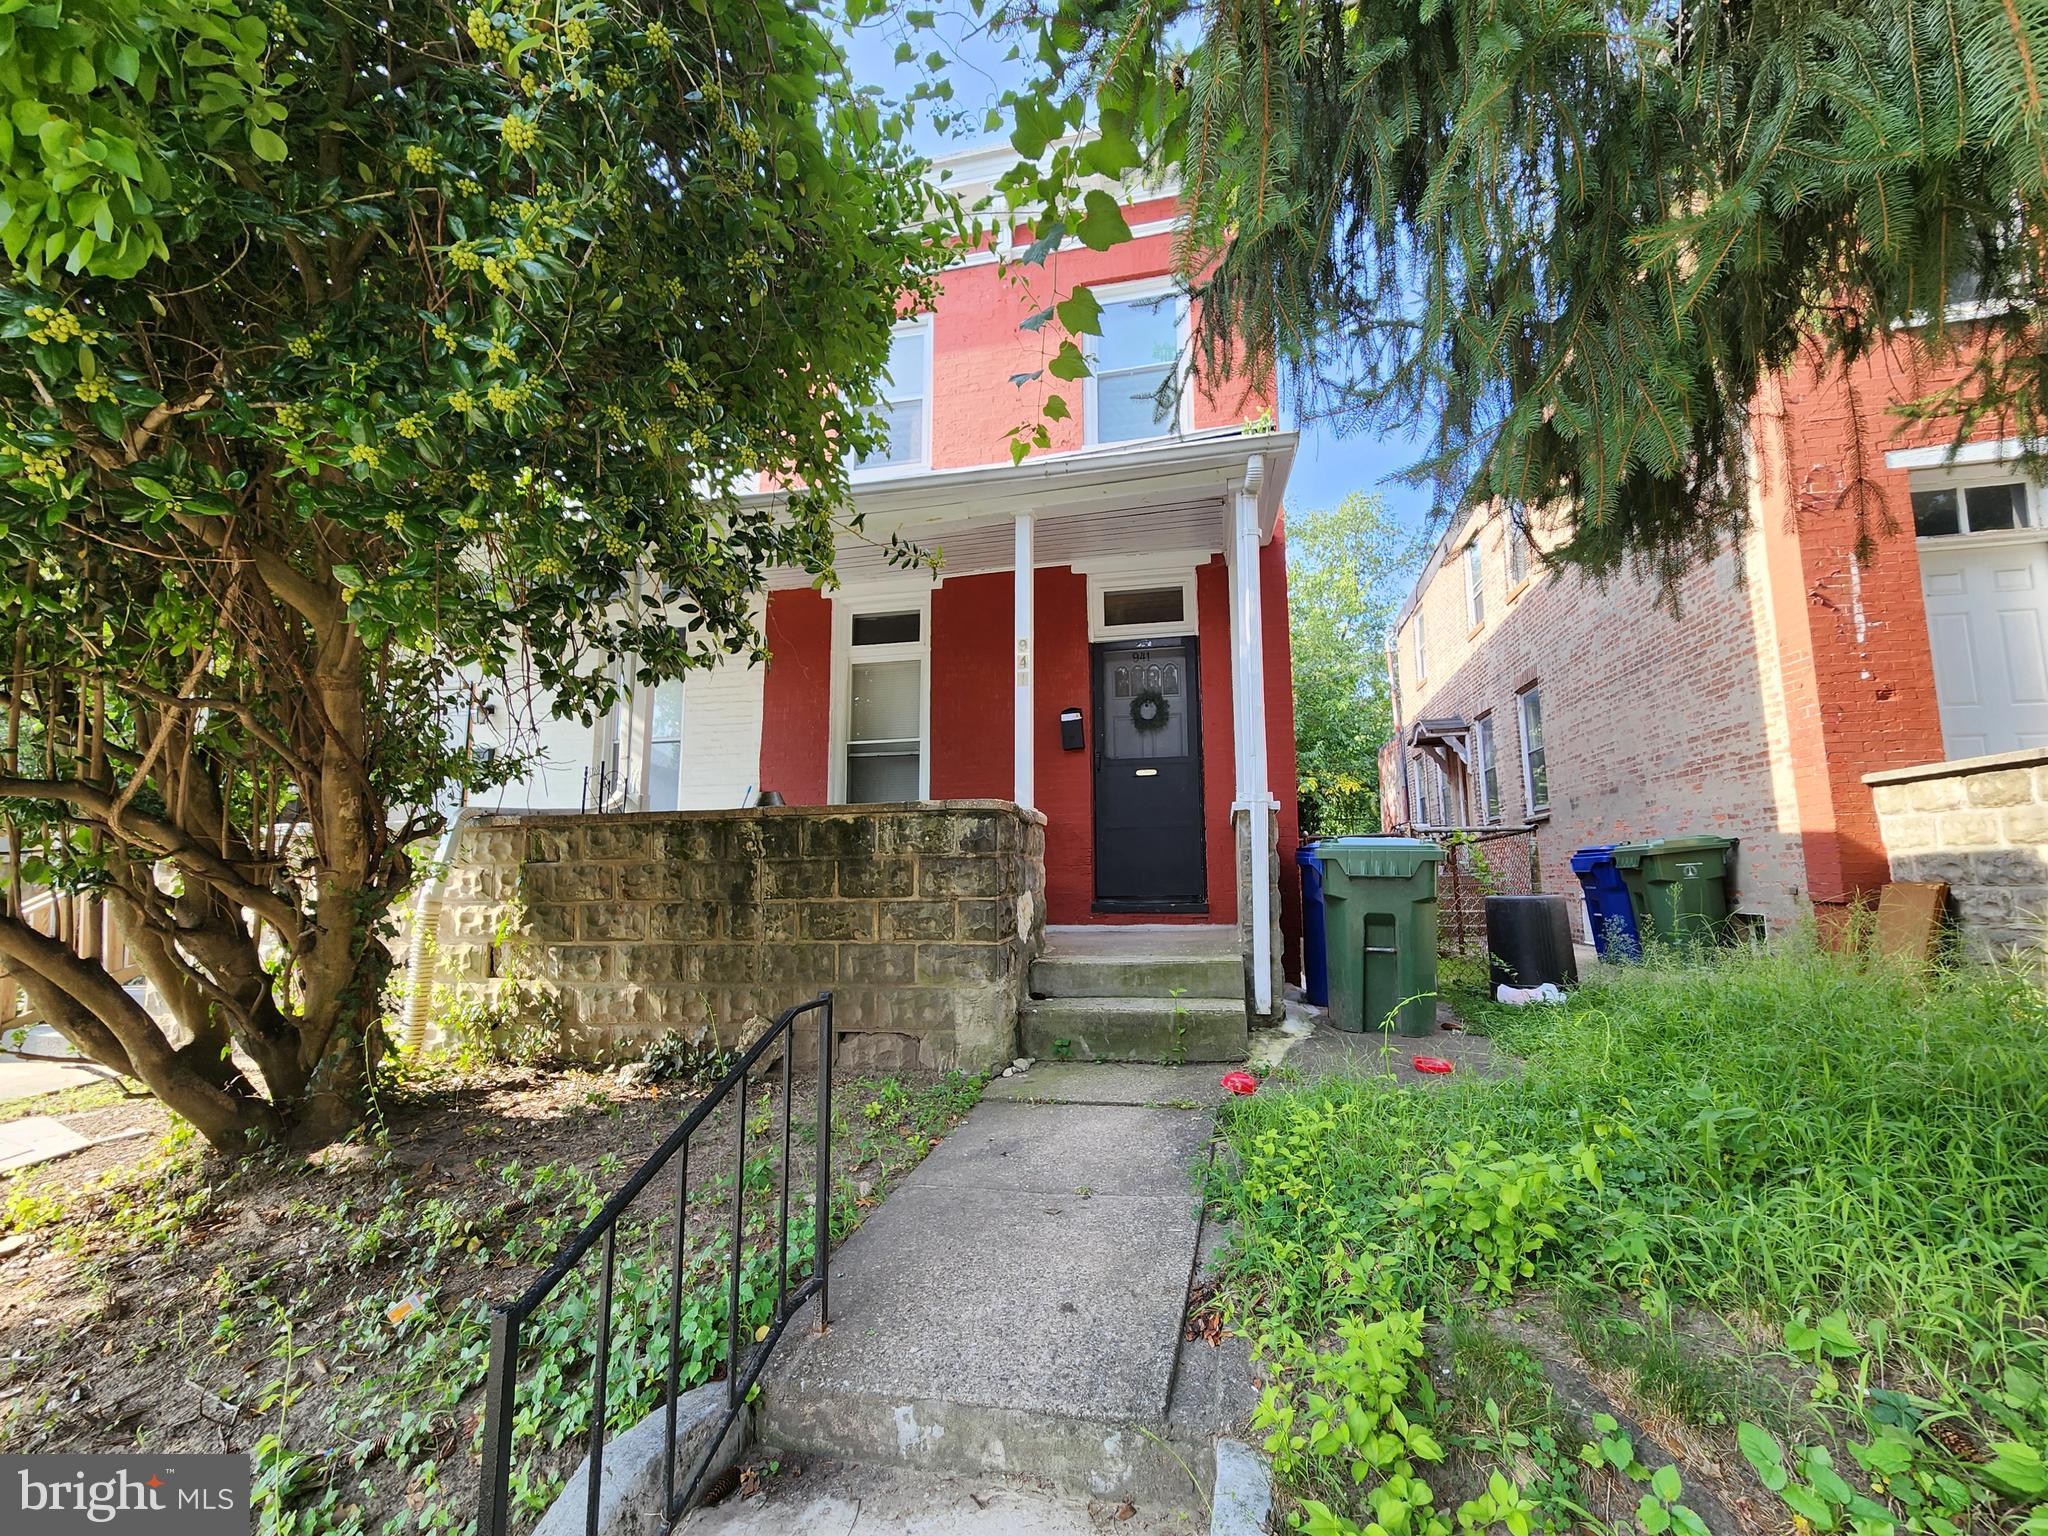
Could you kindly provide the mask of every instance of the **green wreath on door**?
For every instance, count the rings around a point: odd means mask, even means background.
[[[1154,732],[1165,728],[1171,716],[1170,704],[1164,694],[1156,688],[1146,688],[1133,695],[1130,706],[1130,717],[1134,728],[1142,733]]]

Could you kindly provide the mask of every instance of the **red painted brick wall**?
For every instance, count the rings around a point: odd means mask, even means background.
[[[821,804],[827,800],[828,779],[831,624],[830,600],[814,590],[771,591],[766,608],[765,635],[770,657],[763,683],[763,721],[760,782],[764,790],[778,790],[789,804]]]
[[[1054,452],[1082,446],[1084,382],[1062,382],[1042,373],[1068,336],[1054,319],[1033,333],[1020,328],[1024,320],[1084,284],[1107,284],[1163,277],[1173,269],[1170,234],[1144,235],[1101,253],[1080,249],[1054,253],[1042,267],[1006,270],[997,262],[959,268],[944,274],[933,320],[932,464],[944,468],[1008,462],[1011,429],[1046,424]],[[1274,399],[1269,381],[1211,383],[1198,379],[1191,413],[1196,428],[1242,423],[1261,414]],[[1162,199],[1125,210],[1132,226],[1170,216],[1173,204]],[[1043,422],[1042,405],[1048,394],[1059,394],[1073,414],[1067,421]],[[1036,372],[1041,377],[1021,385],[1011,383],[1012,377]]]
[[[932,749],[930,788],[935,799],[1012,798],[1014,787],[1014,679],[1012,669],[1014,590],[1010,572],[949,578],[933,590],[930,695]]]
[[[1048,922],[1060,923],[1087,922],[1094,892],[1092,804],[1092,751],[1065,752],[1060,746],[1058,714],[1065,707],[1081,707],[1087,733],[1093,730],[1085,578],[1068,567],[1040,568],[1035,574],[1034,601],[1036,668],[1034,679],[1036,763],[1035,768],[1037,806],[1046,816],[1046,895]]]
[[[1835,899],[1880,885],[1888,878],[1887,860],[1870,792],[1860,779],[1870,771],[1942,760],[1944,754],[1905,471],[1886,467],[1885,453],[1903,447],[1948,443],[1955,432],[1950,420],[1908,425],[1889,408],[1955,382],[1960,366],[1931,367],[1903,337],[1846,370],[1804,362],[1764,392],[1757,411],[1764,536],[1778,544],[1774,557],[1802,594],[1804,635],[1787,625],[1786,665],[1803,676],[1803,712],[1793,746],[1812,891],[1816,900]],[[1977,437],[2002,435],[1987,427]]]

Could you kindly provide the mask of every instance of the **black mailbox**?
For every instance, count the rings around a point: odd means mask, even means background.
[[[1061,745],[1065,751],[1078,751],[1084,749],[1083,712],[1079,707],[1071,707],[1062,710],[1059,717]]]

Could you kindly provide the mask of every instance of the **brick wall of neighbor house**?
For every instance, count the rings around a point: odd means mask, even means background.
[[[1577,848],[1649,836],[1706,833],[1738,838],[1734,890],[1738,906],[1778,924],[1796,916],[1805,884],[1802,844],[1782,823],[1771,750],[1784,725],[1773,668],[1759,659],[1756,607],[1764,598],[1756,580],[1742,580],[1747,553],[1725,555],[1683,580],[1676,617],[1653,584],[1624,574],[1597,588],[1573,572],[1548,572],[1533,562],[1530,581],[1511,593],[1506,575],[1504,517],[1489,514],[1479,524],[1486,613],[1476,632],[1468,625],[1463,558],[1466,530],[1444,543],[1446,554],[1428,574],[1418,602],[1427,641],[1427,676],[1416,676],[1412,614],[1398,630],[1403,722],[1431,716],[1492,717],[1504,822],[1516,823],[1526,816],[1518,694],[1532,684],[1540,687],[1551,806],[1537,833],[1543,889],[1572,897],[1573,922],[1583,938],[1584,917],[1568,858]]]
[[[1788,690],[1797,698],[1789,768],[1798,783],[1800,817],[1814,899],[1830,900],[1883,883],[1887,870],[1885,847],[1863,777],[1873,771],[1940,760],[1944,752],[1906,472],[1885,465],[1889,450],[1953,442],[1954,421],[1903,422],[1889,408],[1955,382],[1957,368],[1930,369],[1904,341],[1893,341],[1846,370],[1805,361],[1764,388],[1754,414],[1757,530],[1770,548]]]
[[[2018,953],[2048,959],[2048,750],[2033,750],[1878,772],[1867,777],[1868,790],[1889,854],[1890,874],[1898,879],[1947,881],[1965,949],[1982,957]]]
[[[941,805],[833,810],[790,808],[620,816],[507,815],[479,818],[464,829],[444,888],[438,972],[461,995],[559,1017],[564,1048],[585,1059],[629,1058],[672,1029],[693,1042],[735,1045],[783,1008],[831,988],[843,1060],[856,1067],[995,1067],[1014,1054],[1016,1017],[1030,957],[1043,937],[1044,818],[1005,803],[968,800]]]

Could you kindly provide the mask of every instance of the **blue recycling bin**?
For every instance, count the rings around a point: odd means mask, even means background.
[[[1316,843],[1311,841],[1297,847],[1295,861],[1299,869],[1302,891],[1303,937],[1303,985],[1306,999],[1311,1005],[1328,1006],[1328,979],[1323,896],[1323,870]]]
[[[1571,866],[1582,888],[1590,932],[1600,959],[1611,961],[1633,961],[1641,958],[1641,939],[1630,894],[1615,859],[1615,845],[1599,845],[1581,849],[1571,856]]]

